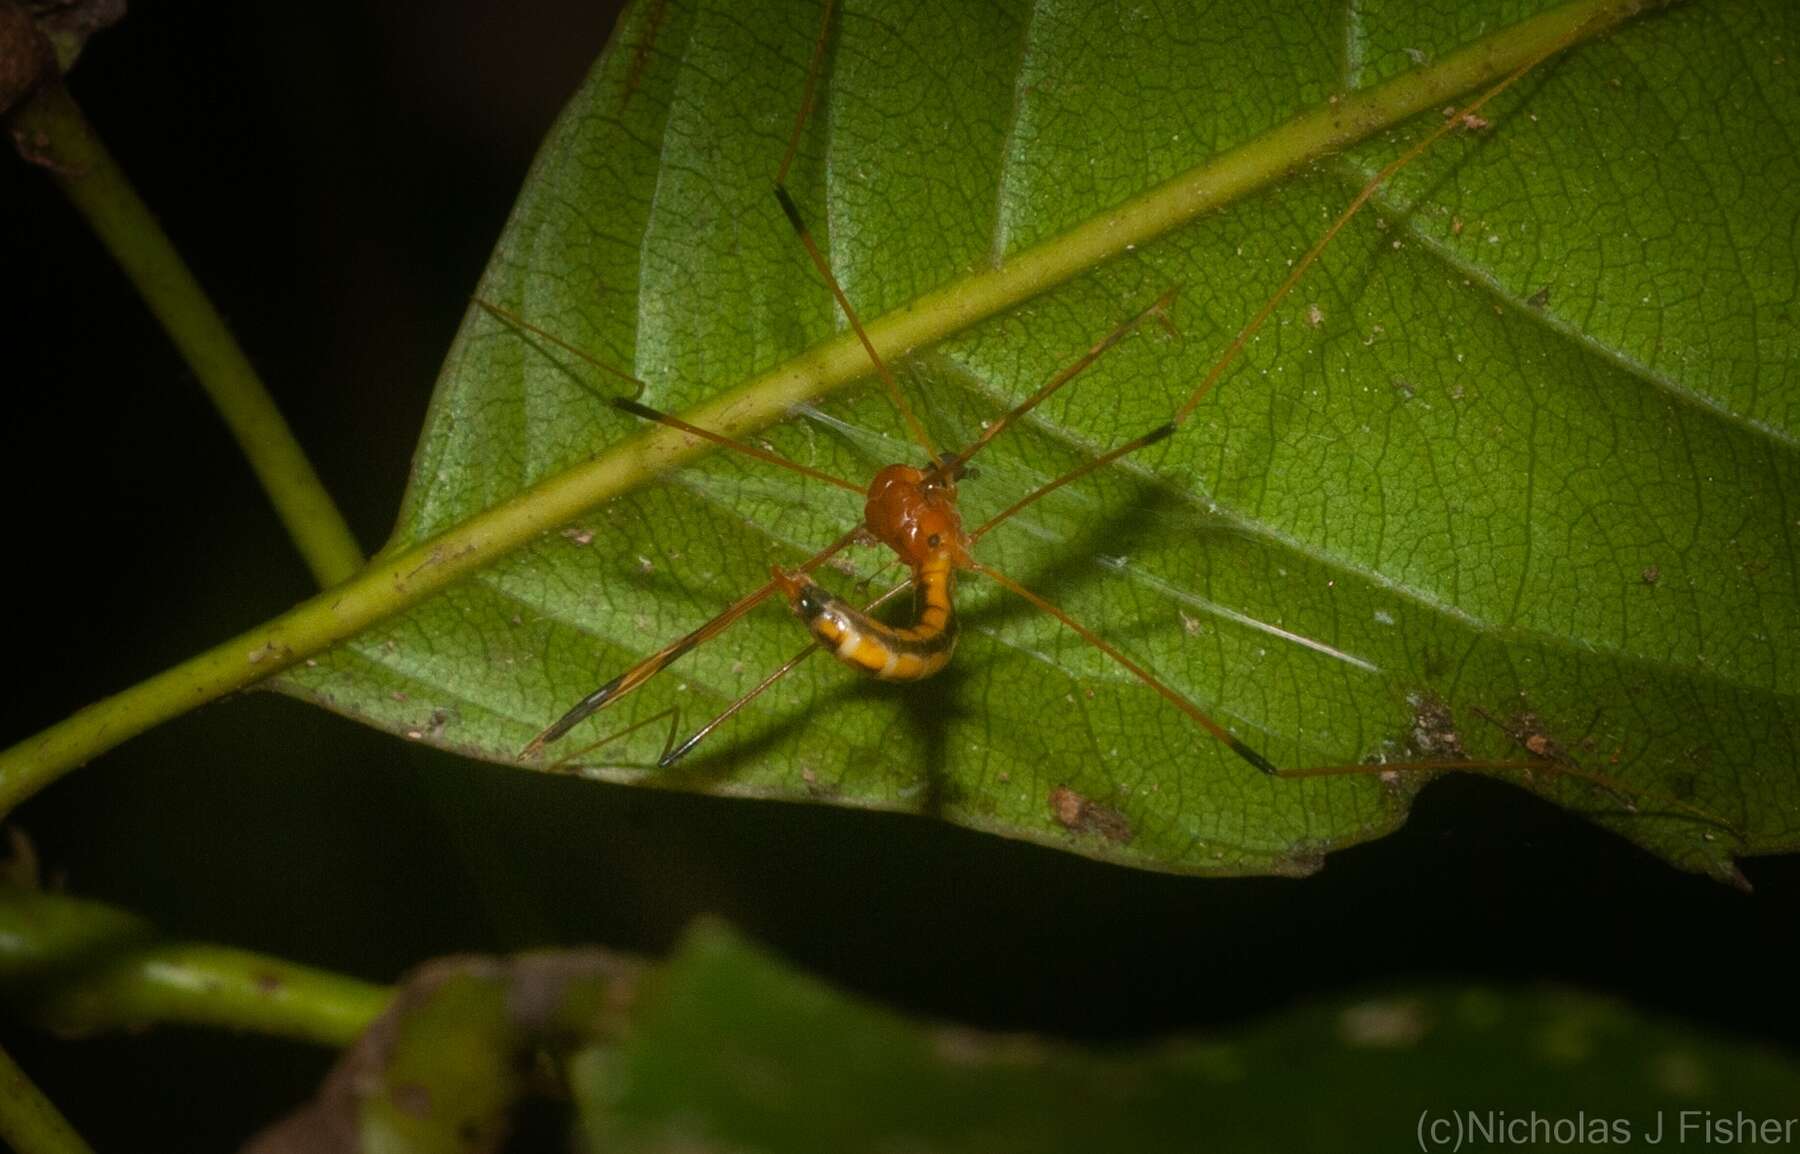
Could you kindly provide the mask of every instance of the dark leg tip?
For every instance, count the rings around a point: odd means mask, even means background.
[[[778,183],[774,185],[774,193],[782,209],[794,231],[799,234],[805,235],[806,229],[797,206],[784,186]]]
[[[1228,740],[1229,748],[1241,758],[1260,771],[1270,776],[1278,777],[1282,776],[1280,769],[1262,755],[1234,737]]]
[[[686,740],[662,755],[658,760],[657,764],[659,769],[667,769],[671,768],[685,757],[698,743],[698,736]]]
[[[640,403],[634,398],[615,397],[611,399],[610,404],[614,407],[642,419],[653,421],[661,421],[664,415],[656,410]]]

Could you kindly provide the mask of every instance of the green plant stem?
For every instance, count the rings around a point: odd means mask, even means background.
[[[232,948],[199,944],[176,944],[149,948],[126,954],[110,964],[60,985],[39,1007],[41,1019],[58,1032],[82,1033],[163,1023],[222,1026],[340,1047],[352,1041],[385,1007],[389,994],[385,989],[350,978]]]
[[[238,949],[204,944],[161,941],[143,919],[105,905],[27,890],[0,890],[0,995],[15,1003],[29,1019],[54,1032],[77,1035],[161,1023],[220,1026],[338,1046],[352,1041],[386,1006],[392,993],[383,987]]]
[[[354,577],[261,626],[90,707],[0,754],[0,812],[4,812],[69,769],[160,722],[262,679],[422,600],[564,523],[709,449],[709,443],[658,425],[646,433],[552,477],[420,544],[384,553]],[[1578,0],[1495,33],[1425,67],[1310,111],[1061,235],[1015,255],[1006,266],[968,275],[866,324],[866,332],[885,358],[932,344],[1275,180],[1285,172],[1487,84],[1552,50],[1603,34],[1643,10],[1638,0]],[[867,374],[867,361],[854,336],[835,338],[685,414],[685,420],[735,437],[781,419],[792,407]]]
[[[88,1154],[91,1148],[5,1051],[0,1048],[0,1137],[7,1147],[18,1154]]]
[[[25,153],[44,165],[130,279],[208,393],[250,463],[297,548],[321,585],[336,584],[362,568],[363,559],[358,545],[253,367],[163,230],[90,126],[65,86],[53,81],[41,87],[13,113],[10,124]]]

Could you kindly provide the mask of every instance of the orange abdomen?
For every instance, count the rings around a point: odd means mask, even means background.
[[[791,606],[817,640],[843,662],[884,681],[918,681],[936,674],[949,663],[957,640],[953,600],[955,568],[949,553],[941,550],[914,569],[916,616],[914,625],[898,628],[876,621],[816,584],[805,574],[790,575],[777,571],[776,577]]]

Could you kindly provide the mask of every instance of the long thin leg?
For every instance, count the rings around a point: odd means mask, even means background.
[[[1071,471],[1032,490],[970,532],[969,536],[971,544],[979,540],[999,525],[1052,491],[1067,485],[1147,446],[1167,438],[1178,430],[1174,422],[1169,422],[1101,454]]]
[[[1280,770],[1264,757],[1237,738],[1187,698],[1170,687],[1092,630],[1040,595],[988,565],[975,563],[972,570],[996,582],[1055,618],[1174,705],[1203,729],[1252,766],[1267,774],[1279,776]]]
[[[809,644],[768,675],[757,685],[734,701],[697,731],[684,740],[665,749],[657,764],[659,768],[669,769],[689,753],[717,728],[821,648],[817,641]]]
[[[788,220],[817,270],[829,286],[840,308],[882,380],[892,402],[902,417],[912,438],[926,453],[930,461],[937,461],[939,454],[934,442],[903,394],[891,370],[879,354],[864,328],[858,315],[814,240],[795,203],[785,188],[778,183],[773,190]]]
[[[862,496],[866,495],[866,487],[792,460],[770,450],[731,439],[630,399],[616,398],[609,402],[612,406],[642,419],[662,424],[736,452]]]
[[[506,324],[550,343],[578,357],[599,370],[634,386],[633,397],[612,396],[598,392],[578,376],[571,375],[579,386],[603,403],[644,420],[662,424],[696,438],[861,495],[865,493],[865,487],[791,460],[769,450],[732,439],[641,403],[635,399],[646,387],[645,382],[608,365],[559,337],[527,321],[510,311],[479,298],[472,298],[476,304]]]
[[[794,125],[775,179],[776,187],[785,187],[787,176],[798,151],[799,144],[814,106],[817,82],[822,70],[824,55],[828,41],[835,0],[823,0],[821,7],[820,25],[809,64],[802,101],[796,112]]]
[[[1717,814],[1667,794],[1636,787],[1580,766],[1566,758],[1541,758],[1529,761],[1445,759],[1281,769],[1236,738],[1197,706],[1050,601],[988,565],[975,564],[973,570],[995,581],[1050,615],[1097,648],[1174,705],[1249,764],[1271,776],[1293,779],[1388,772],[1483,771],[1547,772],[1577,779],[1608,793],[1669,806],[1742,837],[1742,830]]]
[[[559,719],[532,739],[519,755],[520,761],[533,757],[546,745],[559,739],[590,715],[636,689],[691,650],[717,635],[751,609],[774,594],[778,586],[771,581],[734,602],[716,616],[689,633],[665,646],[590,693]],[[861,527],[847,533],[799,565],[799,571],[809,572],[862,538]]]
[[[663,749],[665,755],[673,746],[680,727],[681,710],[679,706],[671,706],[632,723],[599,740],[563,755],[549,768],[562,769],[572,764],[578,759],[619,740],[664,718],[670,719]]]
[[[512,311],[478,296],[470,297],[473,303],[506,325],[544,341],[574,356],[600,371],[633,387],[632,398],[640,397],[647,386],[645,381],[604,362],[559,336],[528,321]],[[574,376],[576,384],[605,403],[610,403],[613,398],[596,392],[584,379]]]
[[[683,758],[715,730],[822,647],[814,640],[767,676],[753,688],[739,697],[697,731],[678,745],[667,747],[658,762],[659,768],[668,768]],[[863,612],[871,612],[912,586],[909,579],[892,588],[865,606]]]
[[[891,400],[907,427],[910,436],[926,453],[929,461],[936,462],[940,455],[928,432],[907,401],[890,369],[877,351],[824,255],[816,243],[797,206],[786,188],[786,180],[814,105],[817,83],[822,69],[835,0],[823,0],[820,27],[809,64],[804,93],[786,149],[774,181],[774,193],[785,215],[816,269],[830,288],[840,308],[882,380]]]
[[[1074,361],[1060,370],[1035,392],[986,427],[975,441],[957,451],[943,464],[952,467],[961,467],[1001,433],[1087,369],[1145,321],[1154,318],[1168,326],[1167,311],[1179,292],[1179,288],[1170,288],[1145,309],[1117,326]]]

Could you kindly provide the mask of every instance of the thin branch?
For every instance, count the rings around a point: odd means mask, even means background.
[[[4,1050],[0,1048],[0,1137],[8,1148],[20,1154],[91,1154],[92,1149]]]
[[[12,114],[9,124],[23,154],[45,167],[125,272],[211,398],[255,472],[297,548],[321,585],[337,584],[362,567],[363,558],[354,537],[251,364],[183,260],[61,82],[46,83]]]
[[[66,1035],[166,1023],[218,1026],[342,1047],[355,1038],[387,1006],[391,991],[359,980],[229,947],[159,940],[143,919],[105,905],[22,889],[0,890],[0,993],[40,1026]]]

